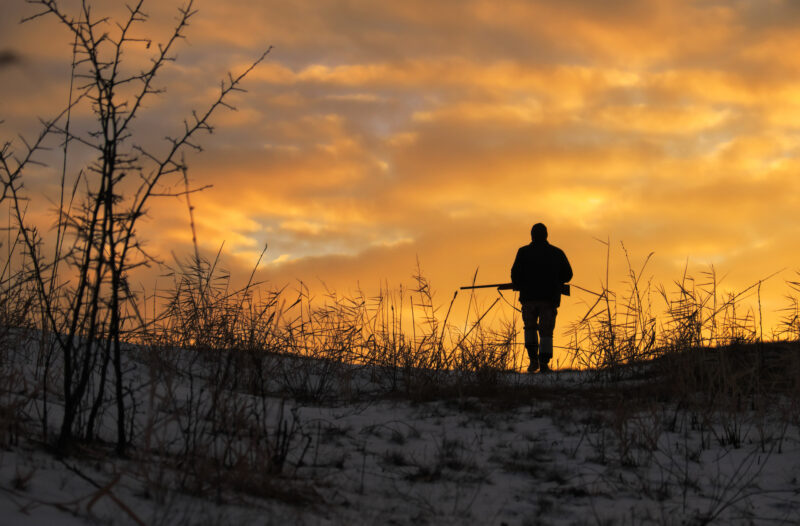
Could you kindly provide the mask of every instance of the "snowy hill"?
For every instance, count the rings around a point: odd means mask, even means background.
[[[390,387],[391,375],[404,372],[268,356],[270,381],[258,386],[246,378],[247,365],[223,379],[223,356],[176,350],[129,349],[126,367],[137,397],[135,432],[127,457],[114,455],[113,409],[104,409],[96,440],[79,442],[61,459],[41,440],[42,396],[23,382],[3,391],[0,466],[0,515],[2,524],[422,524],[794,523],[800,515],[800,443],[797,378],[790,385],[773,379],[790,380],[797,362],[797,346],[786,346],[771,351],[772,360],[785,359],[786,368],[760,372],[760,388],[747,367],[741,366],[713,392],[676,383],[677,361],[668,370],[657,363],[621,371],[556,373],[544,376],[499,371],[484,379],[439,372],[440,391],[429,389],[424,397]],[[721,374],[746,351],[697,351],[680,373],[687,382],[698,365]],[[5,386],[11,386],[10,373],[36,367],[22,346],[3,367]],[[51,426],[58,421],[58,403],[50,399]]]

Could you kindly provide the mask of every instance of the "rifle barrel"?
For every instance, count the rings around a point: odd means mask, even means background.
[[[498,288],[502,287],[507,288],[511,288],[513,284],[509,283],[501,283],[497,284],[476,285],[468,286],[464,286],[460,287],[460,290],[472,289],[491,288]]]

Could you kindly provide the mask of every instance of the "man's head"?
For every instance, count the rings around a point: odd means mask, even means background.
[[[546,241],[548,236],[547,227],[542,223],[536,223],[531,230],[531,238],[533,242],[542,241]]]

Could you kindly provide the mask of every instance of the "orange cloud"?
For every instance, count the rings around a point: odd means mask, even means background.
[[[256,69],[232,101],[239,110],[214,117],[215,134],[201,138],[203,154],[188,153],[192,183],[214,187],[193,196],[201,249],[213,253],[224,240],[234,269],[247,269],[268,242],[264,276],[277,283],[318,280],[345,289],[359,283],[404,282],[419,259],[445,297],[479,267],[486,280],[505,280],[516,248],[527,241],[529,225],[542,219],[576,264],[576,281],[594,286],[603,274],[605,252],[595,238],[623,240],[634,254],[656,253],[651,272],[664,283],[678,276],[687,257],[699,268],[710,262],[732,269],[731,287],[780,268],[797,266],[795,214],[800,200],[797,123],[800,118],[800,61],[792,54],[800,18],[792,2],[595,1],[591,0],[395,2],[298,0],[291,2],[234,0],[201,5],[175,63],[164,69],[165,96],[150,99],[136,129],[136,140],[158,151],[160,138],[180,130],[182,119],[212,100],[228,70],[239,72],[270,43],[276,46],[266,62]],[[13,3],[0,23],[0,49],[25,57],[25,62],[2,70],[0,114],[2,139],[36,128],[36,118],[64,105],[69,68],[69,38],[48,21],[16,25],[26,6]],[[142,231],[155,252],[189,249],[188,213],[182,201],[155,200]],[[53,178],[41,170],[26,184],[32,195],[32,211],[44,218],[52,200]],[[165,38],[176,6],[153,2],[151,34]],[[615,275],[625,276],[624,259],[615,255]],[[81,108],[76,123],[86,126],[90,108]],[[137,47],[132,64],[146,60],[147,52]],[[74,168],[91,157],[75,150]],[[564,307],[565,316],[581,307],[576,299]]]

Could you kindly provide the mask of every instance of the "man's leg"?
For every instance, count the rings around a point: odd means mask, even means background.
[[[537,321],[538,315],[537,309],[528,301],[522,303],[522,316],[524,328],[524,335],[525,345],[530,361],[528,372],[536,372],[539,368],[539,354],[538,325]]]
[[[539,310],[539,321],[538,330],[540,334],[541,342],[539,346],[539,355],[540,369],[543,373],[549,371],[549,363],[552,358],[553,352],[553,336],[557,311],[557,308],[550,304],[543,304]]]

